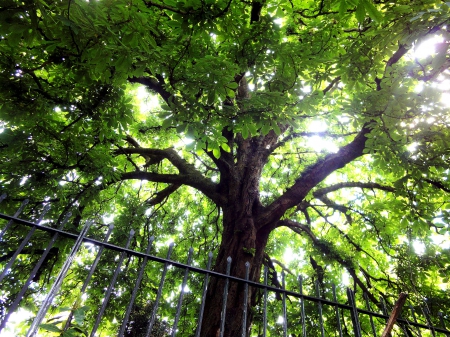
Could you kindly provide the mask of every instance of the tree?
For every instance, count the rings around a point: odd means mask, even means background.
[[[51,203],[54,214],[73,209],[76,213],[75,229],[82,218],[94,218],[103,225],[105,216],[113,216],[121,234],[136,227],[143,243],[150,234],[181,239],[201,250],[217,249],[214,270],[225,272],[228,257],[232,257],[231,275],[244,277],[246,260],[251,263],[250,280],[259,281],[263,264],[274,266],[272,258],[281,258],[287,248],[304,257],[303,269],[320,282],[339,281],[343,273],[373,301],[394,299],[400,289],[438,300],[439,288],[448,290],[449,246],[442,243],[449,239],[448,129],[449,37],[449,4],[439,1],[372,1],[368,0],[310,1],[140,1],[26,1],[6,0],[0,10],[1,114],[2,131],[0,135],[1,186],[11,197],[8,207],[30,196],[33,213],[43,204]],[[222,282],[214,279],[210,282],[203,336],[215,336],[219,327]],[[241,331],[243,290],[232,283],[228,303],[225,335],[236,336]],[[136,95],[142,86],[161,103],[148,112],[140,109]],[[432,40],[427,54],[419,55],[421,44]],[[426,248],[421,255],[414,251],[413,245]],[[252,291],[249,302],[255,304],[256,292]]]

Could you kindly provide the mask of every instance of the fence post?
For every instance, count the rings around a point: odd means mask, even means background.
[[[167,270],[170,263],[166,261],[163,270],[157,294],[154,305],[152,311],[151,317],[149,322],[145,336],[148,337],[151,335],[152,330],[156,317],[156,312],[158,308],[163,286],[164,286]],[[174,244],[173,242],[169,244],[169,248],[166,259],[167,260],[169,260],[171,256]]]
[[[45,250],[36,264],[33,269],[25,283],[18,294],[17,294],[15,299],[8,309],[8,311],[0,323],[0,333],[5,326],[11,314],[16,311],[22,299],[39,270],[42,266],[44,262],[49,254],[59,235],[57,232],[52,237]],[[64,226],[70,218],[71,213],[67,213],[60,225],[58,229],[62,230]]]
[[[49,292],[43,302],[36,316],[27,333],[26,337],[35,336],[44,317],[54,298],[59,290],[66,275],[74,259],[76,254],[81,246],[86,235],[93,221],[87,221],[84,226],[77,239],[68,257],[58,275]]]
[[[37,227],[43,219],[43,218],[50,208],[50,206],[49,205],[45,205],[43,210],[38,220],[37,221],[27,234],[5,267],[0,276],[0,283],[2,282],[4,278],[8,273],[9,270],[16,260],[17,258],[28,243],[29,242]],[[7,226],[13,223],[12,219],[7,225]],[[4,232],[7,231],[5,227]]]
[[[187,279],[189,271],[189,267],[186,267],[181,287],[181,289],[176,312],[175,319],[172,330],[172,337],[176,337],[177,327],[178,323],[181,312],[182,303],[184,294],[184,289],[187,283]],[[193,249],[191,246],[188,252],[188,254],[187,265],[190,266],[192,262],[192,257]]]
[[[20,215],[24,208],[29,202],[29,200],[27,199],[25,199],[20,206],[16,212],[13,216],[14,217],[16,217]],[[4,228],[4,229],[1,230],[0,235],[0,239],[2,238],[4,234],[10,227],[13,223],[15,221],[11,220],[10,220]],[[6,194],[1,195],[6,197]]]
[[[84,294],[93,275],[99,262],[101,256],[104,249],[104,246],[100,246],[93,264],[92,264],[89,272],[84,282],[80,292],[80,297],[76,300],[72,309],[70,312],[66,322],[63,329],[64,332],[68,330],[71,324],[72,319],[74,314],[74,310],[73,308],[77,306],[77,305],[81,299],[81,296]],[[107,242],[112,231],[114,227],[111,223],[109,226],[103,242]]]
[[[95,321],[94,326],[91,332],[90,337],[94,337],[97,330],[100,324],[103,315],[105,311],[116,282],[117,278],[120,272],[122,264],[125,258],[126,252],[122,251],[119,258],[115,271],[108,287],[105,294],[102,305]],[[135,232],[133,229],[129,233],[128,240],[124,249],[128,249]]]
[[[131,295],[130,302],[125,313],[123,321],[121,327],[119,331],[118,337],[120,337],[124,335],[125,331],[129,318],[130,315],[141,283],[143,278],[143,276],[148,259],[148,256],[152,247],[152,244],[154,240],[154,236],[150,236],[149,240],[145,254],[146,254],[141,265],[139,273],[137,278],[135,284],[133,291]]]
[[[355,337],[362,337],[362,336],[359,319],[358,315],[358,311],[356,305],[353,291],[349,288],[347,288],[347,295],[349,303],[351,307],[350,312],[351,310],[351,315],[353,326],[354,333]]]
[[[200,335],[202,322],[203,320],[203,316],[206,298],[207,292],[207,288],[209,280],[209,273],[208,271],[205,275],[201,304],[201,308],[200,308],[198,324],[195,337],[199,337]],[[207,268],[205,268],[209,271],[210,271],[212,260],[213,255],[212,252],[209,252],[208,257]]]
[[[321,330],[321,337],[325,337],[324,325],[323,318],[322,302],[320,301],[321,295],[320,291],[319,282],[320,281],[316,280],[315,285],[316,295],[318,299],[319,297],[318,306],[319,318],[319,322]]]
[[[243,312],[242,332],[242,337],[245,337],[246,335],[247,312],[248,298],[248,283],[245,283],[244,287],[244,293]],[[245,264],[245,280],[248,281],[249,279],[249,271],[250,263],[247,261]]]
[[[305,314],[304,300],[303,293],[303,279],[301,275],[298,277],[300,296],[301,294],[301,314],[302,332],[302,337],[307,337],[306,333]]]
[[[372,315],[369,315],[370,322],[372,330],[374,337],[377,337],[377,334],[373,319]],[[363,296],[364,297],[366,305],[367,310],[370,311],[371,311],[371,308],[369,303],[369,299],[366,292]]]
[[[341,325],[339,307],[336,305],[335,305],[336,319],[339,332],[339,337],[343,337],[342,334],[342,327]],[[336,290],[335,284],[334,283],[332,284],[333,300],[336,304],[337,303]]]
[[[226,307],[228,294],[229,278],[227,277],[226,280],[223,295],[222,313],[221,317],[220,336],[221,337],[225,336],[224,335],[224,331],[226,314]],[[229,256],[227,259],[227,261],[226,276],[229,276],[231,267],[232,258]]]
[[[266,265],[264,268],[264,286],[265,284],[264,291],[264,295],[263,314],[263,337],[266,337],[267,325],[267,290],[268,272],[268,268]]]

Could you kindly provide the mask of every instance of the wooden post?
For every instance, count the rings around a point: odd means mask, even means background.
[[[396,303],[387,322],[386,326],[381,336],[382,337],[388,337],[397,319],[401,312],[403,306],[407,298],[407,294],[405,293],[400,293],[399,298]]]

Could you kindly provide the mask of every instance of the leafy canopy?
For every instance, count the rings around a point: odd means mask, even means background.
[[[273,230],[265,252],[291,270],[317,278],[317,268],[308,261],[310,255],[325,270],[327,282],[341,283],[346,276],[375,297],[406,290],[448,306],[449,278],[449,139],[449,4],[441,1],[372,1],[368,0],[310,1],[174,1],[122,0],[78,1],[27,1],[5,0],[0,11],[0,157],[0,186],[12,197],[6,207],[10,214],[20,200],[31,197],[30,217],[37,216],[42,204],[52,203],[51,214],[58,216],[62,211],[75,210],[74,230],[81,218],[96,218],[98,236],[106,222],[114,220],[117,229],[112,239],[122,243],[131,227],[138,229],[137,247],[144,247],[150,234],[162,241],[174,238],[181,247],[195,246],[199,255],[220,245],[223,198],[218,187],[227,182],[221,160],[230,156],[238,168],[238,154],[246,140],[276,137],[261,171],[258,194],[263,207],[276,202],[315,165],[354,140],[359,133],[366,137],[363,152],[310,186],[307,196],[282,214],[284,225]],[[144,85],[150,98],[157,94],[160,103],[150,110],[141,108],[137,94]],[[432,40],[424,57],[418,53],[422,44]]]

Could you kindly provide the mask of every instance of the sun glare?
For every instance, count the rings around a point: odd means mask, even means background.
[[[136,96],[140,103],[140,109],[142,113],[147,112],[157,108],[160,106],[159,100],[157,96],[153,94],[149,93],[145,86],[140,86],[137,90],[137,94]]]
[[[436,52],[435,48],[437,43],[442,43],[444,40],[442,36],[438,36],[436,35],[420,43],[416,46],[414,48],[413,53],[415,58],[418,59],[422,59],[427,57],[435,53]]]

